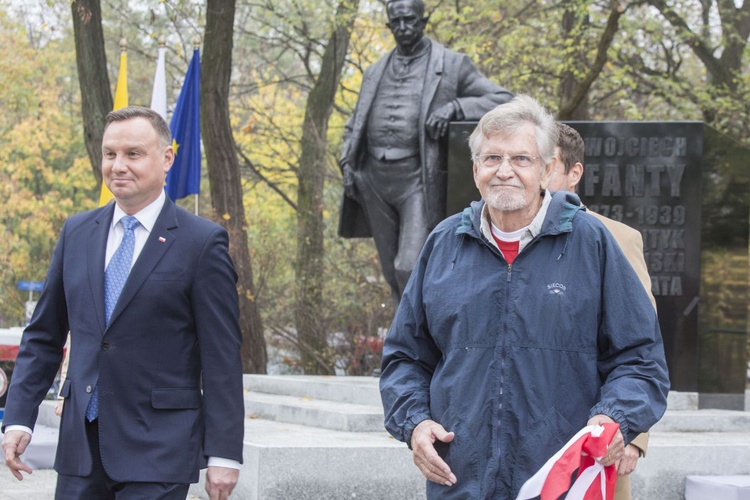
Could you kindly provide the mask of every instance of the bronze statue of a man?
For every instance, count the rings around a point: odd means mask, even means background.
[[[341,165],[345,192],[338,233],[343,237],[374,237],[384,275],[392,291],[394,302],[398,302],[427,235],[446,214],[447,144],[445,138],[450,120],[475,120],[497,105],[509,101],[513,96],[510,92],[486,78],[465,55],[450,50],[423,35],[429,16],[424,16],[424,3],[420,0],[392,0],[387,2],[388,26],[396,42],[396,48],[366,70],[355,110],[346,125]]]

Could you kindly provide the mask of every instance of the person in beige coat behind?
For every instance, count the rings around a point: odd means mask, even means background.
[[[583,163],[585,147],[583,140],[577,131],[565,124],[558,123],[559,136],[554,163],[549,179],[548,190],[553,191],[561,190],[576,192],[577,185],[582,177],[584,168]],[[651,289],[651,282],[643,252],[643,241],[640,232],[620,222],[608,218],[594,212],[588,211],[601,221],[613,236],[644,286],[654,308],[655,302]],[[631,500],[631,489],[629,475],[636,467],[638,459],[646,454],[648,439],[648,434],[641,434],[625,447],[625,456],[616,464],[619,475],[614,500]]]

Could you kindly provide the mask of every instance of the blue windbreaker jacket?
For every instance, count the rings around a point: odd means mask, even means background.
[[[380,386],[388,432],[408,444],[415,425],[428,418],[436,421],[456,435],[450,444],[437,443],[437,450],[456,475],[458,483],[450,487],[427,481],[427,498],[464,499],[514,499],[522,484],[596,414],[608,415],[620,424],[626,443],[655,424],[665,411],[669,382],[660,331],[654,310],[633,269],[606,228],[581,208],[577,195],[557,191],[553,197],[540,232],[508,266],[501,253],[480,234],[481,201],[462,212],[443,221],[428,238],[401,301],[384,346]]]

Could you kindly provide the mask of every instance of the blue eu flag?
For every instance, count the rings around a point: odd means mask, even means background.
[[[166,193],[173,200],[183,198],[190,194],[198,194],[200,190],[201,155],[200,142],[200,59],[199,50],[195,49],[179,96],[174,110],[170,125],[175,153],[174,163],[166,178]]]

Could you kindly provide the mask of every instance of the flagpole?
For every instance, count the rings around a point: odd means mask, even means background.
[[[194,51],[200,49],[201,45],[201,39],[200,35],[196,35],[193,40],[193,45]],[[199,216],[199,192],[195,194],[195,214]]]

